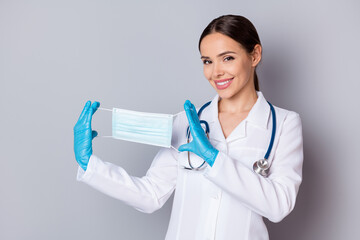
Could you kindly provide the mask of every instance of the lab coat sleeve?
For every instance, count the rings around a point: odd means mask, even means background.
[[[298,190],[302,180],[303,148],[303,144],[301,120],[297,113],[291,112],[284,121],[278,144],[273,159],[268,178],[265,178],[253,172],[253,170],[236,160],[231,158],[224,153],[219,152],[213,167],[207,169],[204,174],[208,179],[225,191],[239,200],[247,207],[253,211],[267,218],[273,222],[279,222],[293,210],[295,203]]]
[[[171,195],[175,188],[177,176],[177,153],[172,149],[162,148],[157,154],[145,176],[141,177],[142,178],[129,175],[122,167],[103,161],[94,155],[91,156],[88,165],[86,172],[80,166],[78,169],[77,180],[86,183],[92,187],[131,206],[140,211],[147,213],[151,213],[161,208]],[[176,132],[173,132],[173,144],[176,144],[177,138]],[[175,118],[173,131],[177,130],[176,125],[178,121]]]

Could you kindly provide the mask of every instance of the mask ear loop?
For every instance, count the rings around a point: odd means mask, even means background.
[[[170,148],[174,149],[177,153],[179,153],[181,152],[177,150],[179,149],[177,149],[173,146],[171,144]]]
[[[177,153],[181,153],[182,152],[178,151],[178,149],[171,145],[170,144],[170,148],[174,149]],[[185,111],[181,112],[180,112],[176,114],[173,114],[173,117],[175,117],[183,113]]]
[[[112,112],[113,110],[105,108],[100,107],[97,109],[101,110],[108,111]]]
[[[113,112],[113,110],[111,109],[99,107],[98,110],[108,111]],[[105,136],[99,135],[96,137],[105,138],[112,138],[112,136]]]

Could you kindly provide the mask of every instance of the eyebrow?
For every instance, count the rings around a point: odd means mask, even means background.
[[[223,52],[217,55],[217,57],[220,57],[227,54],[231,53],[236,54],[235,52],[231,51],[227,51]],[[201,56],[201,59],[206,58],[210,58],[206,56]]]

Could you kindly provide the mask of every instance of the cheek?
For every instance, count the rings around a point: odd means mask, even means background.
[[[244,76],[246,77],[249,73],[251,69],[251,66],[248,65],[244,63],[239,63],[239,64],[232,66],[231,70],[228,71],[231,71],[234,75],[239,76]]]
[[[209,80],[211,79],[211,70],[209,66],[204,66],[203,71],[205,78]]]

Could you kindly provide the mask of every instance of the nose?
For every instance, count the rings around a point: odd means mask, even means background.
[[[213,79],[217,79],[221,76],[224,75],[224,70],[220,63],[215,63],[213,64],[213,68],[212,75]]]

